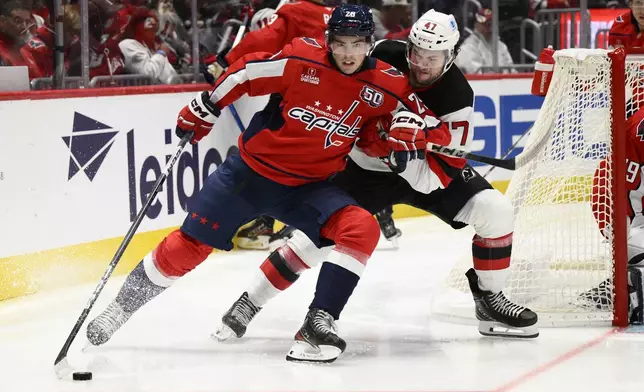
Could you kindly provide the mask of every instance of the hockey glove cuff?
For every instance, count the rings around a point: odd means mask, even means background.
[[[408,162],[415,159],[423,159],[425,156],[426,141],[427,135],[425,121],[419,116],[411,112],[402,111],[394,115],[388,135],[388,145],[391,150],[389,160],[393,170],[397,172],[401,172],[405,170]]]

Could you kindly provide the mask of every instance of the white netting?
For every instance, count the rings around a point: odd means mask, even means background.
[[[601,234],[591,209],[591,196],[593,175],[601,160],[606,159],[610,168],[611,146],[611,61],[605,50],[562,50],[556,53],[556,67],[549,91],[538,117],[528,137],[524,156],[531,157],[526,165],[515,171],[507,194],[512,200],[516,214],[511,273],[504,291],[510,299],[537,312],[542,326],[608,324],[612,320],[613,302],[609,301],[600,309],[578,299],[580,294],[596,286],[613,275],[612,245]],[[433,304],[433,314],[462,322],[474,321],[473,303],[464,272],[472,266],[471,256],[459,261],[450,273]],[[635,86],[642,64],[632,63],[627,67],[627,85]],[[640,107],[636,101],[644,98],[644,90],[632,87],[632,107]],[[605,209],[609,214],[612,209],[610,192],[607,188],[608,201]],[[604,183],[610,187],[610,169]]]

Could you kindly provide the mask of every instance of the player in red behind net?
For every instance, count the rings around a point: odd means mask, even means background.
[[[627,159],[626,163],[627,211],[626,212],[629,224],[627,236],[628,277],[630,308],[630,323],[640,323],[644,322],[642,294],[644,263],[644,187],[642,179],[642,172],[644,165],[644,108],[639,110],[627,120],[626,127],[627,131],[626,152]],[[602,160],[594,173],[592,195],[592,210],[602,234],[608,239],[612,237],[611,226],[610,174],[607,160]],[[589,305],[601,310],[608,310],[608,306],[613,302],[613,294],[612,279],[609,278],[594,288],[582,294],[579,298]]]
[[[538,318],[535,313],[508,300],[503,293],[510,266],[513,225],[513,209],[509,200],[492,186],[463,160],[458,167],[451,168],[443,178],[437,178],[431,168],[442,165],[444,157],[430,157],[413,177],[395,175],[386,164],[387,148],[382,141],[361,138],[352,152],[346,168],[331,179],[332,183],[347,192],[363,207],[372,213],[380,210],[385,206],[397,203],[411,205],[434,214],[457,230],[470,224],[476,233],[472,241],[473,267],[466,274],[475,303],[480,332],[484,335],[531,338],[538,336],[536,324]],[[470,138],[468,132],[474,97],[471,87],[458,67],[453,65],[459,33],[453,16],[430,10],[413,25],[408,42],[387,40],[378,43],[370,55],[397,67],[401,75],[408,75],[418,97],[437,114],[444,123],[453,122],[463,126],[452,128],[452,138],[464,146]],[[295,231],[283,246],[269,255],[247,289],[222,317],[222,324],[212,336],[219,340],[243,337],[249,323],[268,301],[290,287],[304,272],[320,264],[325,259],[328,249],[319,249],[301,232]],[[383,124],[389,119],[380,119]]]
[[[346,349],[346,342],[339,337],[335,323],[354,290],[379,238],[379,228],[371,213],[358,206],[357,202],[341,189],[329,183],[327,178],[345,168],[347,157],[358,137],[378,138],[361,129],[365,123],[390,113],[394,115],[387,142],[401,175],[414,171],[425,156],[426,142],[449,145],[451,136],[446,126],[421,104],[404,77],[388,64],[366,56],[373,43],[374,22],[367,6],[342,5],[334,9],[329,24],[326,44],[310,38],[296,38],[278,54],[258,53],[247,55],[233,64],[219,79],[213,91],[201,93],[179,113],[176,132],[183,137],[187,132],[194,132],[192,142],[196,143],[210,132],[222,109],[244,95],[272,95],[269,104],[253,118],[251,124],[239,137],[239,154],[232,154],[208,177],[198,195],[190,201],[188,213],[180,229],[173,231],[129,273],[116,298],[102,313],[87,325],[87,338],[94,345],[103,344],[142,306],[204,261],[214,249],[232,250],[232,237],[241,225],[265,213],[301,230],[318,245],[334,243],[334,248],[321,267],[314,298],[286,359],[297,361],[332,362]],[[446,158],[444,166],[432,168],[436,176],[444,176],[451,166]],[[334,94],[340,88],[343,94]]]
[[[642,168],[644,164],[644,108],[640,108],[628,118],[626,125],[627,132],[626,151],[627,158],[626,167],[627,176],[626,181],[628,199],[626,204],[628,209],[624,211],[629,219],[629,231],[627,236],[628,262],[628,276],[630,311],[630,322],[644,323],[643,306],[644,302],[642,289],[644,285],[643,275],[644,261],[644,217],[643,213],[644,195],[644,186],[642,182]],[[600,163],[594,173],[591,200],[591,208],[599,229],[604,237],[609,240],[612,236],[611,227],[611,185],[609,180],[611,175],[608,162],[605,158]],[[554,71],[554,51],[551,47],[542,50],[539,59],[535,65],[535,72],[532,88],[532,93],[540,96],[546,96]],[[580,306],[595,308],[604,311],[609,311],[613,301],[613,286],[612,279],[608,278],[593,288],[583,293],[578,296]],[[633,41],[620,41],[632,45]]]

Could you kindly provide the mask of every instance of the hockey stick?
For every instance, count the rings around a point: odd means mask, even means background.
[[[233,48],[238,45],[246,31],[250,22],[249,14],[251,13],[252,9],[250,3],[248,6],[249,8],[245,15],[243,22],[241,24],[233,42],[232,47]],[[244,130],[245,132],[245,127],[235,107],[233,102],[228,106],[235,121],[243,134]]]
[[[524,138],[532,129],[532,127],[530,127],[527,131],[523,133],[519,139],[513,144],[501,158],[501,159],[505,159],[515,150],[518,145]],[[483,178],[485,178],[498,166],[492,166],[483,176]]]
[[[542,133],[538,139],[532,141],[530,145],[525,147],[522,153],[511,159],[499,159],[485,156],[465,151],[438,145],[431,143],[427,143],[427,150],[444,155],[463,158],[510,170],[515,170],[524,166],[534,158],[542,149],[547,143],[554,128],[554,126],[547,131]]]
[[[165,170],[157,180],[152,190],[147,199],[125,236],[109,265],[91,296],[77,321],[55,360],[54,367],[58,378],[63,378],[73,371],[67,360],[68,351],[71,345],[89,314],[93,306],[121,258],[148,210],[162,186],[165,182],[172,168],[181,154],[185,146],[193,136],[193,132],[189,132],[182,137],[177,147],[176,151],[166,165]]]
[[[430,143],[427,144],[428,149],[435,153],[455,157],[464,158],[502,168],[509,170],[513,170],[517,167],[516,162],[516,158],[506,159],[499,159],[480,155],[462,150],[451,148]]]

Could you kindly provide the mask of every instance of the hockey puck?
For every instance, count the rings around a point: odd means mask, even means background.
[[[92,380],[92,372],[74,372],[72,376],[73,380],[80,381],[85,381]]]

